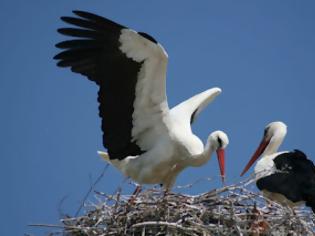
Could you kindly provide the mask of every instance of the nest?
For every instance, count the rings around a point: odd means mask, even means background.
[[[97,204],[90,204],[85,207],[86,214],[82,216],[62,219],[62,235],[73,236],[130,235],[134,236],[139,235],[143,236],[170,235],[204,236],[211,235],[314,235],[315,225],[315,218],[313,213],[307,208],[293,210],[266,199],[258,193],[252,192],[246,187],[248,183],[241,183],[234,185],[227,186],[198,195],[188,195],[180,193],[166,192],[159,189],[146,189],[136,196],[122,195],[120,191],[112,195],[96,192]]]

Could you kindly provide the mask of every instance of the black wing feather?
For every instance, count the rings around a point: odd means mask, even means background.
[[[84,18],[90,22],[93,22],[97,24],[103,29],[111,30],[117,32],[119,32],[122,28],[126,28],[126,27],[108,19],[95,14],[83,11],[75,10],[73,12],[74,14],[83,18]]]
[[[279,172],[262,178],[257,181],[257,187],[261,190],[265,189],[271,192],[279,193],[285,196],[290,200],[294,202],[302,201],[306,201],[306,205],[311,206],[314,212],[315,208],[315,167],[313,162],[307,158],[307,157],[303,152],[298,150],[294,150],[293,152],[283,153],[276,157],[274,161],[276,168]]]
[[[72,25],[80,27],[85,28],[96,30],[101,30],[104,28],[100,27],[103,25],[90,21],[86,21],[88,20],[72,17],[61,17],[61,20],[65,22],[65,23],[72,24]]]
[[[61,42],[55,45],[56,47],[61,49],[76,48],[87,48],[85,49],[94,48],[98,48],[102,47],[102,41],[99,41],[87,39],[77,39],[75,40],[70,40]]]
[[[120,45],[119,38],[122,30],[126,27],[107,19],[88,12],[78,11],[72,11],[77,17],[61,17],[62,21],[74,26],[73,28],[64,28],[58,29],[58,32],[67,36],[76,37],[56,44],[56,47],[63,50],[53,58],[58,60],[57,65],[61,67],[70,67],[72,71],[85,75],[92,81],[99,85],[98,99],[99,103],[99,114],[102,119],[103,143],[108,150],[109,155],[111,159],[122,159],[131,155],[138,155],[144,153],[132,139],[131,131],[132,129],[132,116],[134,109],[133,105],[135,97],[135,88],[137,81],[137,77],[142,64],[134,61],[126,57],[119,49]]]

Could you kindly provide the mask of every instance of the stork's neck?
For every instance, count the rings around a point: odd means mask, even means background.
[[[268,156],[277,152],[284,139],[287,133],[282,130],[276,130],[276,131],[272,137],[271,137],[270,141],[262,155],[264,157]]]
[[[197,155],[193,156],[193,158],[188,161],[190,162],[189,165],[192,166],[197,167],[203,165],[208,161],[209,161],[213,152],[216,148],[214,143],[213,143],[211,139],[208,138],[208,140],[204,148],[204,151],[201,153]]]

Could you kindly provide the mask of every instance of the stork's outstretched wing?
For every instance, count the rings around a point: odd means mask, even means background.
[[[154,39],[145,33],[139,33],[107,19],[87,12],[73,11],[76,17],[60,17],[63,21],[74,26],[73,28],[64,28],[58,29],[58,33],[75,38],[57,44],[56,47],[64,50],[53,58],[58,60],[58,67],[70,67],[73,72],[80,73],[99,85],[98,99],[99,103],[99,114],[102,119],[103,143],[108,150],[111,159],[122,159],[128,156],[138,155],[150,149],[156,143],[157,134],[168,131],[163,122],[163,117],[169,112],[165,89],[165,80],[168,57],[162,46]]]
[[[210,103],[221,93],[221,89],[217,87],[214,87],[196,95],[184,101],[171,109],[171,114],[176,117],[180,117],[181,122],[183,122],[182,126],[189,130],[192,128],[190,126],[203,109]]]

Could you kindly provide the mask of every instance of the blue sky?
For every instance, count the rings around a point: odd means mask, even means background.
[[[261,139],[264,126],[271,121],[282,120],[288,125],[288,135],[280,150],[302,149],[314,161],[315,103],[315,2],[310,0],[254,1],[200,1],[196,4],[191,1],[120,1],[95,1],[71,0],[65,1],[3,0],[0,4],[0,53],[1,68],[0,73],[0,133],[1,161],[0,181],[1,187],[0,235],[22,235],[26,233],[42,235],[50,230],[26,227],[32,223],[58,223],[60,211],[72,215],[77,210],[84,195],[88,191],[91,181],[95,180],[105,166],[95,151],[102,149],[101,133],[96,100],[97,87],[79,75],[56,67],[52,58],[58,51],[53,45],[64,38],[56,33],[56,29],[65,25],[59,20],[60,16],[71,15],[71,11],[76,9],[94,12],[140,31],[148,32],[165,47],[169,55],[167,88],[169,103],[172,106],[193,95],[214,86],[222,87],[223,92],[199,117],[193,127],[195,133],[204,140],[212,130],[222,129],[229,134],[230,142],[227,152],[227,181],[231,184],[240,180],[239,174]],[[220,186],[217,162],[214,157],[207,165],[198,169],[191,168],[183,172],[178,179],[179,184],[190,183],[202,177],[213,177],[213,182],[201,182],[192,189],[186,189],[185,193],[198,193]],[[119,172],[110,168],[97,186],[97,190],[110,193],[124,180]]]

